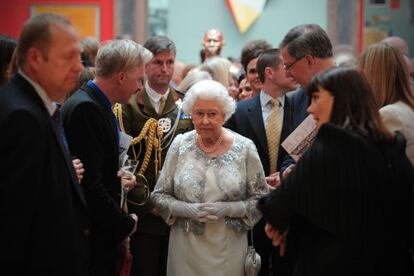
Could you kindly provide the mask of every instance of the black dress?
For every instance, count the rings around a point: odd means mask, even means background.
[[[413,266],[410,250],[413,244],[414,203],[413,198],[414,170],[405,155],[405,139],[398,133],[393,141],[386,143],[374,143],[370,139],[352,131],[346,130],[328,124],[321,127],[314,143],[297,164],[295,169],[279,188],[260,200],[258,206],[267,221],[276,228],[283,231],[287,229],[294,234],[298,248],[293,275],[413,275]]]

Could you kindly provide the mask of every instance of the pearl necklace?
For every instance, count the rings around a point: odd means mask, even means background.
[[[219,137],[213,146],[209,147],[206,146],[203,142],[201,137],[197,134],[196,139],[197,144],[198,146],[202,151],[206,153],[210,153],[215,152],[222,143],[224,138],[224,131],[222,131]]]

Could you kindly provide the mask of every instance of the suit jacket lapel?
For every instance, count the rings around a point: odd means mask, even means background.
[[[263,120],[262,109],[260,101],[260,94],[254,98],[254,101],[252,101],[252,105],[248,107],[247,108],[246,112],[248,113],[247,115],[248,121],[251,127],[253,133],[257,135],[257,140],[262,148],[264,149],[265,156],[268,158],[268,147],[266,137],[266,133],[264,124]]]
[[[170,88],[170,92],[166,100],[165,105],[163,112],[163,114],[166,114],[170,112],[176,108],[177,106],[175,102],[176,100],[175,93],[174,89]]]
[[[87,206],[85,198],[82,190],[75,174],[72,162],[67,155],[63,145],[60,140],[59,135],[52,119],[42,100],[37,93],[30,83],[19,74],[15,74],[15,80],[21,88],[23,92],[27,94],[37,106],[41,109],[48,121],[48,123],[54,134],[57,143],[64,158],[66,167],[70,178],[70,182],[81,199],[84,205]]]
[[[92,88],[86,84],[81,87],[82,91],[83,90],[88,93],[88,94],[91,98],[97,105],[101,107],[101,110],[108,123],[111,127],[111,131],[113,136],[114,136],[117,146],[119,142],[118,139],[119,139],[118,134],[118,128],[115,122],[115,117],[112,117],[113,113],[109,113],[113,111],[108,111],[104,103],[102,103],[93,88]]]
[[[280,144],[282,143],[293,130],[291,129],[292,127],[293,114],[292,113],[291,100],[289,97],[285,96],[284,112],[283,119],[282,129],[281,133]]]
[[[87,206],[86,201],[84,195],[77,178],[73,165],[71,158],[71,156],[68,156],[60,138],[58,131],[56,128],[55,123],[51,117],[49,116],[48,121],[49,119],[49,124],[51,125],[55,138],[55,139],[59,146],[61,152],[64,158],[71,180],[71,184],[79,195],[81,199],[85,206]]]

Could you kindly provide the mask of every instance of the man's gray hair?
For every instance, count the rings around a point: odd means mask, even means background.
[[[306,55],[311,55],[318,58],[331,58],[333,55],[332,44],[327,34],[319,25],[313,24],[303,24],[305,25],[300,25],[293,28],[286,34],[279,46],[281,48],[287,47],[287,50],[290,56],[294,57],[297,59],[302,58]]]
[[[101,47],[98,51],[96,59],[96,77],[107,77],[113,74],[118,72],[131,70],[132,68],[141,66],[148,62],[152,57],[152,53],[139,44],[131,40],[125,39],[120,40],[113,40]]]
[[[176,55],[176,48],[175,44],[172,40],[165,36],[154,36],[147,39],[144,44],[144,47],[150,51],[154,56],[159,53],[164,52],[172,52]]]
[[[236,104],[233,98],[229,94],[227,89],[220,83],[216,81],[212,80],[202,80],[193,85],[188,91],[185,96],[183,100],[182,106],[183,110],[186,114],[191,114],[195,103],[199,100],[216,101],[218,105],[222,108],[225,116],[225,121],[227,121],[232,115],[235,112]]]

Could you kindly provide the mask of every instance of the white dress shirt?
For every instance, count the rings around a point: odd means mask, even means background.
[[[146,82],[145,85],[145,89],[149,97],[151,103],[156,112],[159,113],[160,101],[162,96],[166,100],[170,92],[170,89],[168,89],[166,93],[163,95],[160,94],[151,88],[148,84],[148,82]]]

